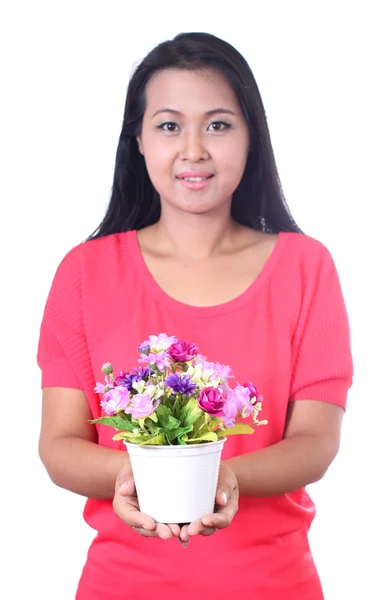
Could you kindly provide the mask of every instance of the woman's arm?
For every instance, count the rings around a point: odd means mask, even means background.
[[[229,459],[225,462],[234,471],[239,485],[240,495],[265,497],[281,495],[296,490],[321,479],[338,452],[340,440],[341,427],[344,410],[339,406],[324,402],[309,400],[299,400],[290,403],[288,412],[286,429],[283,440],[269,447],[254,452]],[[252,435],[257,435],[257,431]]]
[[[129,459],[128,453],[97,445],[97,434],[95,426],[87,422],[93,417],[83,391],[69,388],[53,387],[43,388],[42,423],[39,444],[39,455],[49,475],[54,483],[59,486],[81,495],[93,498],[113,498],[117,476],[120,470]]]
[[[56,387],[43,388],[43,400],[42,421],[39,448],[40,457],[54,483],[59,486],[90,498],[113,498],[113,508],[117,515],[143,536],[167,539],[180,535],[179,525],[156,523],[150,516],[140,513],[128,452],[106,448],[98,445],[95,426],[88,422],[92,415],[84,393],[77,389]]]

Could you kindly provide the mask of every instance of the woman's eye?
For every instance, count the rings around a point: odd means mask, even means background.
[[[176,123],[172,122],[166,122],[161,124],[156,128],[160,129],[164,131],[171,132],[171,133],[176,131],[178,127],[178,126]]]
[[[210,124],[208,128],[209,131],[220,132],[224,131],[233,126],[227,122],[221,121],[215,121]],[[157,126],[158,129],[169,133],[174,133],[180,130],[179,126],[174,122],[164,122]]]
[[[221,121],[216,121],[212,123],[211,123],[209,127],[209,128],[213,128],[210,130],[217,131],[223,131],[230,128],[231,126],[231,124]]]

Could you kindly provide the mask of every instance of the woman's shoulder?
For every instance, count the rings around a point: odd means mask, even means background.
[[[318,239],[307,234],[292,232],[283,232],[279,234],[279,238],[284,246],[284,254],[287,256],[295,256],[301,263],[308,264],[325,261],[327,262],[332,261],[332,256],[330,251],[324,243]]]
[[[279,237],[281,244],[279,256],[280,274],[279,280],[283,281],[286,286],[303,292],[317,289],[320,285],[326,285],[337,276],[337,269],[332,255],[329,249],[323,242],[316,238],[306,234],[290,232],[280,233]]]
[[[72,266],[76,264],[96,264],[99,266],[105,263],[113,268],[114,258],[128,254],[136,235],[135,229],[130,231],[110,234],[105,236],[90,239],[82,242],[70,249],[64,256],[60,265],[68,264]]]
[[[307,234],[295,232],[288,232],[284,231],[279,233],[271,233],[254,230],[252,231],[248,228],[243,227],[247,234],[243,235],[245,239],[250,239],[250,243],[256,246],[263,246],[272,249],[276,246],[284,249],[284,255],[295,254],[305,260],[310,261],[317,257],[330,256],[328,248],[319,240]]]

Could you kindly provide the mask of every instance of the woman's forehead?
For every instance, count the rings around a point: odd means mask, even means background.
[[[146,89],[146,102],[147,112],[152,114],[163,108],[168,108],[183,113],[196,106],[205,107],[207,111],[222,108],[231,109],[235,112],[238,107],[236,96],[230,85],[222,74],[212,69],[187,70],[177,69],[166,69],[156,73],[149,82]]]

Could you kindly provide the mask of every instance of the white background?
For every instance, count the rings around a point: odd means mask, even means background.
[[[344,423],[342,449],[323,480],[309,489],[319,510],[309,536],[327,600],[356,598],[383,599],[383,497],[379,492],[383,476],[381,435],[383,416],[383,288],[382,204],[383,132],[382,25],[379,16],[381,2],[301,1],[172,2],[164,0],[152,4],[126,1],[20,2],[9,0],[3,3],[0,38],[2,62],[1,121],[1,330],[2,400],[1,455],[2,459],[1,532],[2,571],[0,597],[9,600],[25,598],[68,600],[73,598],[92,533],[82,521],[83,499],[53,486],[39,461],[37,449],[40,415],[40,373],[35,360],[41,316],[53,274],[64,254],[90,234],[102,218],[109,196],[128,79],[133,67],[154,45],[183,31],[206,31],[224,38],[242,52],[253,70],[264,101],[282,185],[294,216],[306,233],[321,240],[329,248],[337,264],[350,318],[356,374]]]

